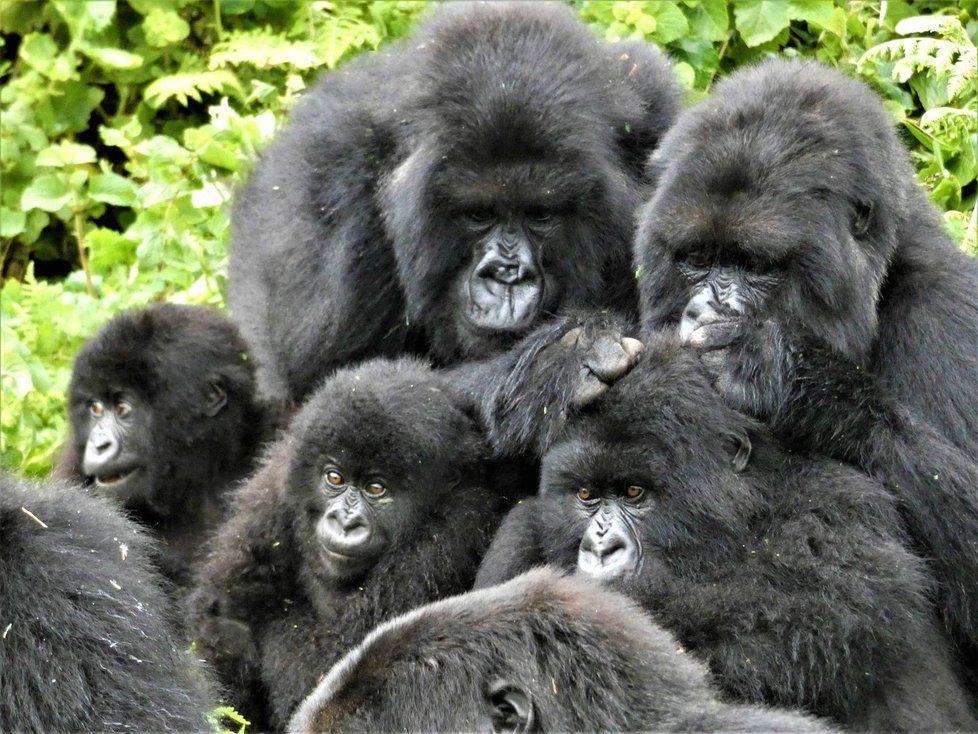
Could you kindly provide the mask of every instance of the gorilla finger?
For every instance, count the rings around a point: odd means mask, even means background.
[[[706,350],[714,350],[726,348],[742,334],[742,321],[738,319],[709,322],[696,327],[685,342],[695,348]]]
[[[628,337],[624,337],[621,341],[621,346],[628,356],[631,361],[636,362],[640,354],[644,351],[645,347],[644,343],[640,340]]]
[[[608,391],[609,385],[604,382],[600,379],[588,368],[584,368],[582,378],[575,390],[571,403],[573,407],[578,408],[584,407],[592,402]]]
[[[613,336],[609,334],[600,334],[591,346],[584,360],[584,365],[601,380],[607,382],[616,380],[628,372],[634,365],[635,361],[625,349],[619,336]]]
[[[563,335],[559,341],[560,345],[570,348],[577,346],[583,334],[583,327],[576,327],[571,329]]]

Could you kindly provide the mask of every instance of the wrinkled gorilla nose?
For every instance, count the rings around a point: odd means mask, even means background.
[[[85,474],[91,476],[97,475],[103,468],[112,462],[119,456],[122,445],[117,436],[116,431],[111,428],[99,423],[91,431],[84,451],[82,468]]]
[[[325,516],[328,529],[335,540],[353,546],[358,545],[366,541],[369,534],[369,530],[361,509],[358,504],[352,505],[348,502],[334,503]]]
[[[621,526],[621,520],[614,514],[601,513],[592,520],[579,546],[578,567],[581,571],[593,577],[605,580],[610,580],[621,576],[635,568],[638,558],[634,545]]]
[[[506,285],[513,285],[535,278],[537,274],[534,266],[529,248],[525,246],[521,238],[514,234],[506,233],[497,238],[493,246],[489,247],[476,270],[476,275],[481,278],[490,279]]]
[[[533,247],[525,235],[517,230],[494,231],[484,244],[482,255],[468,277],[464,292],[468,302],[467,314],[471,321],[480,327],[494,329],[510,329],[517,328],[532,320],[543,296],[543,279],[534,258]]]

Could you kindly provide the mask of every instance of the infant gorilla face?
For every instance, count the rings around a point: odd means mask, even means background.
[[[411,539],[447,492],[454,490],[460,473],[476,464],[481,453],[481,443],[473,422],[457,408],[428,367],[411,359],[392,361],[380,360],[338,373],[316,393],[296,418],[294,430],[298,443],[290,471],[288,490],[295,501],[300,540],[306,547],[305,559],[316,559],[314,573],[336,581],[352,581],[364,575],[388,552]]]
[[[695,368],[683,358],[670,358],[675,363],[664,368],[643,362],[594,404],[595,412],[585,410],[570,422],[566,436],[543,457],[541,496],[547,509],[540,514],[545,536],[563,539],[564,557],[569,559],[575,545],[578,570],[604,581],[616,581],[648,574],[658,551],[675,549],[704,531],[727,533],[736,522],[737,492],[743,492],[738,474],[747,466],[752,451],[744,420],[732,415],[702,376],[688,372],[671,381],[671,369]],[[727,417],[734,419],[725,430],[719,427]]]

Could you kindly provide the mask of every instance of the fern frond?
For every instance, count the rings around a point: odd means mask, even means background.
[[[235,67],[247,64],[260,69],[267,69],[285,66],[300,70],[316,68],[322,65],[324,61],[315,44],[307,41],[290,41],[281,36],[260,30],[233,33],[228,40],[215,44],[207,65],[211,70],[227,67]]]
[[[172,97],[182,106],[187,106],[190,99],[200,102],[203,94],[234,94],[242,97],[242,91],[237,78],[232,72],[225,70],[200,71],[199,72],[179,73],[159,78],[147,86],[143,93],[145,101],[153,108],[159,108]]]

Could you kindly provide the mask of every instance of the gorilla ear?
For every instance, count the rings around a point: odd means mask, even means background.
[[[486,701],[490,707],[490,717],[494,734],[520,734],[535,731],[535,720],[532,696],[527,689],[520,685],[507,680],[500,679],[493,683],[486,691]]]
[[[747,467],[752,450],[752,444],[748,435],[745,431],[744,433],[729,434],[728,439],[732,454],[731,465],[735,473],[740,473]]]
[[[228,401],[227,394],[221,383],[219,378],[214,378],[208,383],[204,398],[203,411],[208,417],[214,417],[225,407]]]
[[[854,205],[850,226],[853,236],[859,238],[864,237],[870,228],[873,218],[874,205],[872,201],[856,201]]]

